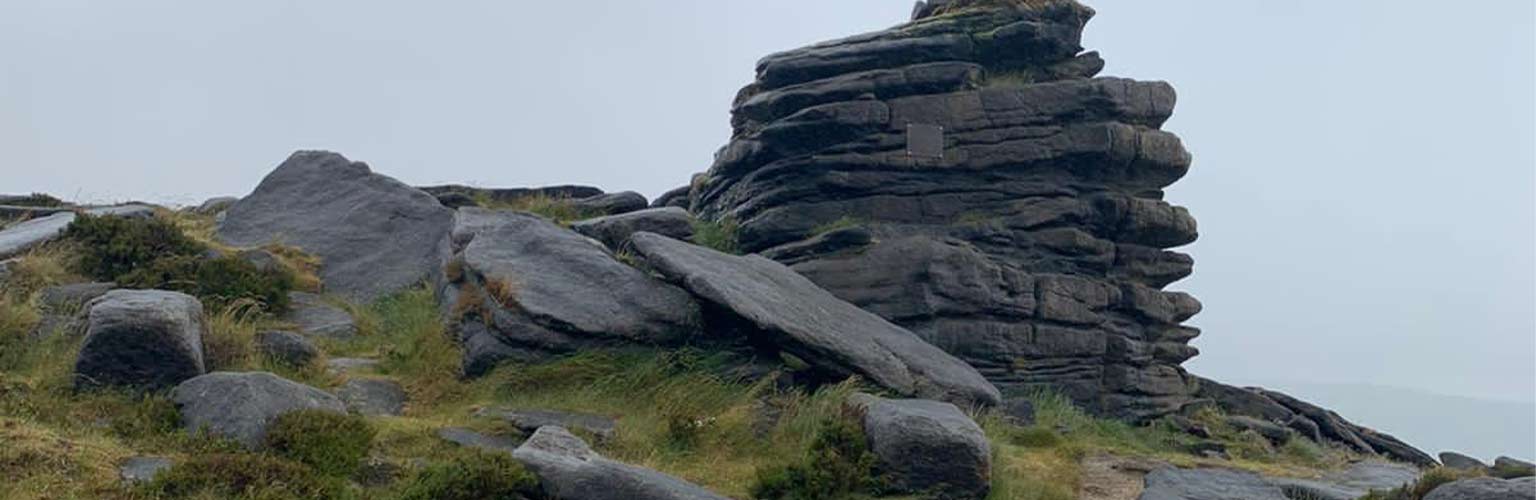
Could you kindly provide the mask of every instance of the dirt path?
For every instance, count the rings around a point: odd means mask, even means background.
[[[1135,500],[1143,492],[1145,476],[1154,469],[1166,465],[1151,460],[1123,458],[1105,454],[1100,454],[1087,457],[1081,462],[1081,487],[1078,493],[1078,500]]]

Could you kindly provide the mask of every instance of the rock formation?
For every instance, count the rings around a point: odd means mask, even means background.
[[[733,139],[717,153],[714,165],[693,183],[686,203],[703,219],[737,221],[743,250],[775,256],[832,293],[910,329],[970,363],[1007,392],[1050,386],[1102,414],[1137,420],[1172,412],[1191,400],[1197,384],[1179,365],[1198,352],[1187,344],[1199,331],[1180,325],[1200,310],[1200,303],[1188,295],[1161,289],[1192,273],[1191,257],[1167,250],[1196,240],[1196,223],[1186,210],[1165,202],[1163,190],[1185,174],[1192,160],[1175,135],[1157,129],[1173,112],[1175,93],[1167,83],[1096,77],[1104,61],[1080,46],[1080,32],[1094,11],[1071,1],[1037,2],[945,2],[942,8],[918,8],[919,17],[907,25],[771,55],[758,64],[756,81],[740,91],[733,108]],[[839,241],[818,241],[821,232],[841,228]]]
[[[332,394],[264,372],[235,373],[217,372],[190,379],[177,386],[170,396],[180,411],[182,426],[192,433],[205,431],[213,435],[233,440],[250,449],[259,449],[265,438],[268,426],[278,417],[288,412],[311,409],[341,414],[347,412],[344,404]]]
[[[203,336],[206,328],[203,317],[203,305],[198,299],[181,293],[155,290],[114,290],[94,299],[87,306],[87,333],[75,362],[75,385],[80,388],[127,387],[154,389],[171,387],[204,373]]]
[[[230,206],[218,229],[218,238],[235,247],[256,247],[276,242],[293,245],[320,258],[323,265],[320,276],[327,291],[365,301],[379,298],[417,283],[430,280],[439,269],[452,213],[430,195],[389,177],[373,173],[365,163],[350,161],[339,154],[320,151],[298,151],[264,179],[253,193]]]

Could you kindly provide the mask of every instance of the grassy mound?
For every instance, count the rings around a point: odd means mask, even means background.
[[[269,426],[266,438],[266,448],[279,456],[311,466],[320,473],[337,477],[348,477],[357,471],[372,447],[375,431],[365,419],[352,415],[344,415],[318,410],[302,410],[281,415]]]

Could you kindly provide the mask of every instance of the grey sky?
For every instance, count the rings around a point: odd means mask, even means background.
[[[1305,381],[1390,385],[1449,394],[1536,401],[1536,75],[1536,9],[1531,1],[1294,1],[1089,0],[1101,14],[1089,27],[1086,45],[1109,59],[1108,75],[1170,80],[1180,91],[1180,107],[1167,128],[1182,136],[1197,159],[1191,175],[1169,192],[1171,201],[1190,207],[1202,225],[1195,278],[1174,286],[1194,292],[1208,307],[1193,323],[1207,329],[1193,371],[1234,382]],[[656,195],[705,168],[728,134],[728,104],[762,55],[816,41],[889,26],[906,19],[906,0],[507,2],[4,0],[0,13],[0,192],[45,191],[76,199],[191,203],[212,195],[243,194],[294,148],[331,148],[411,183],[463,182],[507,186],[577,182]]]

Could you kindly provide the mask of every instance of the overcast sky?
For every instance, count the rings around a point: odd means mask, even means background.
[[[333,149],[411,183],[460,182],[500,186],[578,183],[655,195],[705,169],[728,135],[728,106],[736,90],[751,79],[756,59],[771,52],[900,23],[910,11],[905,0],[711,0],[551,2],[207,1],[0,0],[0,192],[46,191],[71,199],[192,203],[213,195],[244,194],[294,149]],[[1196,276],[1174,287],[1191,291],[1208,306],[1194,322],[1206,330],[1192,371],[1234,382],[1302,381],[1386,385],[1450,394],[1524,401],[1536,400],[1536,154],[1533,2],[1523,0],[1447,1],[1089,0],[1101,15],[1089,26],[1086,46],[1104,52],[1111,75],[1171,81],[1180,91],[1180,107],[1166,128],[1181,135],[1197,159],[1191,175],[1169,192],[1170,201],[1189,207],[1201,223]]]

